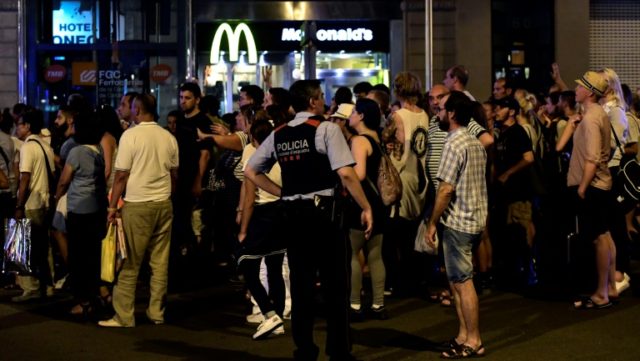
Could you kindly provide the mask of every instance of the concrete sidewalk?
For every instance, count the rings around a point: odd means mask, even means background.
[[[290,360],[293,348],[289,321],[285,322],[286,335],[273,336],[263,341],[252,341],[251,337],[256,327],[245,323],[246,305],[243,292],[237,287],[222,284],[193,292],[170,295],[167,314],[167,324],[156,326],[147,322],[144,315],[145,298],[138,299],[137,327],[128,329],[103,329],[90,322],[84,323],[72,320],[66,313],[71,305],[69,296],[59,295],[49,300],[37,300],[25,305],[10,304],[9,298],[16,292],[1,291],[0,296],[0,339],[3,344],[0,361],[21,360],[189,360]],[[480,298],[481,329],[488,360],[640,360],[640,299],[631,295],[630,291],[624,294],[619,304],[607,310],[587,311],[573,310],[570,302],[539,300],[507,292],[495,291]],[[391,299],[387,303],[391,319],[385,321],[371,320],[353,325],[354,355],[360,360],[435,360],[440,358],[435,346],[456,334],[457,325],[453,308],[446,308],[418,298]],[[325,339],[325,324],[320,318],[316,326],[316,342],[322,349]]]

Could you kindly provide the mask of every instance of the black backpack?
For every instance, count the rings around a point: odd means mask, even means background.
[[[621,197],[628,202],[637,203],[640,199],[640,164],[634,155],[626,155],[613,127],[612,130],[617,145],[621,152],[622,156],[617,174],[613,175],[614,189],[617,193],[617,197]]]

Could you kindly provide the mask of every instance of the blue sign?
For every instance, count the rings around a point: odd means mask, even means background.
[[[60,10],[53,10],[53,44],[89,44],[94,43],[93,28],[93,18],[91,10],[81,10],[81,1],[63,1],[60,1]]]

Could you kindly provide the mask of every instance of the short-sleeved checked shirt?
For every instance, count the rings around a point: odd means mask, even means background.
[[[486,169],[486,153],[481,143],[467,131],[466,127],[461,127],[448,134],[443,151],[437,175],[439,181],[451,184],[454,188],[454,194],[441,220],[444,225],[457,231],[473,234],[481,232],[485,228],[488,207],[487,202],[487,193],[485,173]]]
[[[437,189],[438,185],[437,174],[444,145],[448,132],[441,130],[438,125],[439,121],[437,116],[434,116],[430,121],[428,130],[427,155],[426,153],[427,163],[427,170],[430,182],[433,182],[434,188]],[[488,131],[474,120],[472,118],[467,126],[467,131],[474,137],[479,138],[484,133]]]

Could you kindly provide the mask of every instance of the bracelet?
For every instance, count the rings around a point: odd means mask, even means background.
[[[237,207],[236,212],[243,212],[243,209],[238,208]]]
[[[18,210],[24,210],[25,207],[24,206],[20,206],[16,205],[15,209]]]
[[[117,211],[117,208],[113,208],[110,207],[108,208],[107,209],[108,212],[113,212]]]

